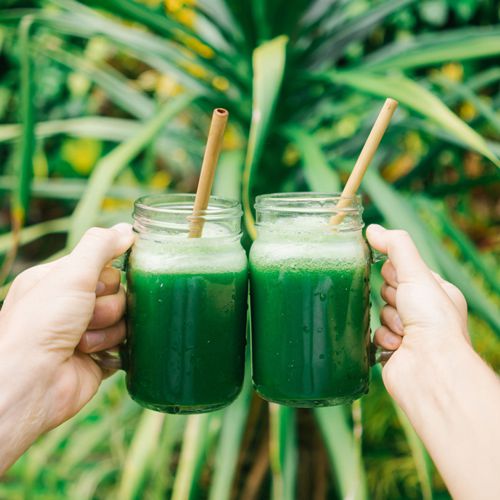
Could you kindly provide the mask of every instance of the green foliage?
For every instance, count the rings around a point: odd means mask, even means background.
[[[88,226],[123,220],[134,198],[145,192],[194,190],[211,109],[222,105],[230,110],[230,124],[214,187],[215,193],[243,200],[246,243],[255,234],[252,203],[258,193],[291,190],[337,191],[351,168],[384,97],[393,96],[401,105],[363,182],[367,220],[409,230],[429,265],[462,288],[473,313],[471,328],[475,344],[490,350],[500,332],[495,263],[477,249],[476,241],[489,251],[492,183],[498,181],[499,127],[498,113],[500,72],[493,64],[500,52],[499,12],[494,0],[358,0],[346,1],[324,0],[198,0],[194,2],[123,0],[9,0],[0,13],[0,187],[6,219],[11,215],[28,224],[19,230],[20,264],[43,259],[27,250],[57,234],[67,235],[66,242],[51,246],[48,259],[68,250]],[[274,498],[296,498],[304,471],[301,461],[301,430],[295,410],[274,406],[256,415],[248,373],[242,394],[230,408],[211,414],[186,418],[144,412],[126,397],[121,377],[110,379],[83,412],[36,443],[0,485],[0,498],[165,498],[237,498],[246,484],[246,477],[260,481],[254,489]],[[424,450],[401,411],[394,408],[382,387],[379,368],[374,370],[371,393],[363,399],[363,417],[356,416],[359,408],[341,407],[314,411],[330,463],[330,498],[426,498],[445,494]],[[269,463],[254,464],[262,436],[269,435]],[[5,223],[0,236],[0,255],[7,254],[14,238]],[[379,276],[373,272],[373,330],[377,325]],[[253,426],[269,430],[252,439]],[[0,292],[4,298],[8,284]]]

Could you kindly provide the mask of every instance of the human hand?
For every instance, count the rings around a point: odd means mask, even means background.
[[[373,248],[387,255],[388,259],[384,264],[381,272],[385,281],[381,289],[381,295],[386,303],[381,313],[382,326],[375,332],[374,340],[375,344],[387,350],[395,351],[385,365],[382,373],[385,386],[391,395],[400,403],[404,398],[405,380],[409,377],[413,377],[437,356],[465,342],[470,342],[467,329],[467,305],[464,297],[460,290],[429,269],[422,259],[409,235],[405,231],[387,230],[377,225],[370,225],[367,230],[367,238]]]
[[[56,261],[28,269],[15,279],[0,313],[0,354],[2,361],[0,380],[10,380],[9,392],[0,401],[0,445],[3,450],[9,449],[16,457],[40,434],[58,425],[78,412],[96,392],[105,374],[87,353],[108,349],[120,343],[126,334],[123,316],[125,309],[125,293],[120,284],[120,272],[108,266],[110,261],[122,254],[132,245],[134,237],[130,224],[120,224],[110,229],[91,228],[70,254]],[[9,420],[15,423],[14,429],[6,434]],[[4,464],[0,461],[0,473]]]

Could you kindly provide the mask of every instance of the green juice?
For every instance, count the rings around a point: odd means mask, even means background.
[[[297,243],[295,247],[287,244],[262,245],[252,249],[250,260],[251,284],[252,342],[253,379],[255,388],[265,399],[287,405],[300,407],[327,406],[350,402],[369,390],[369,267],[364,244],[351,244],[347,241],[336,245]]]
[[[128,271],[128,333],[124,357],[126,366],[128,391],[133,398],[142,405],[155,410],[172,413],[195,413],[214,410],[224,407],[234,400],[240,391],[243,380],[247,302],[247,268],[232,270],[182,270],[172,272],[142,269],[135,266]]]

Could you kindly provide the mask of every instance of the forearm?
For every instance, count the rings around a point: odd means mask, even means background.
[[[461,499],[497,499],[500,494],[500,454],[498,448],[500,441],[500,381],[494,373],[464,341],[439,352],[430,352],[422,359],[414,363],[415,370],[411,374],[412,366],[404,376],[400,384],[404,389],[396,399],[407,415],[423,441],[454,498]]]
[[[33,379],[34,368],[22,355],[20,356],[8,346],[0,342],[0,351],[4,360],[0,366],[0,379],[2,387],[0,394],[0,478],[43,431],[45,419],[43,400],[44,396],[41,381],[43,377],[38,377],[38,380]]]

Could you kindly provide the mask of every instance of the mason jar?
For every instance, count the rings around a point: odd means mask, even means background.
[[[127,273],[128,328],[126,341],[122,354],[128,390],[133,399],[145,407],[168,413],[201,413],[221,408],[234,401],[241,388],[244,374],[245,346],[247,315],[247,262],[246,255],[240,243],[242,210],[238,202],[218,197],[210,197],[208,209],[193,216],[194,194],[167,194],[140,198],[134,203],[134,230],[138,235],[128,258]],[[203,226],[202,236],[198,238],[188,237],[193,223]]]
[[[266,400],[290,406],[301,407],[329,406],[351,402],[369,390],[369,348],[370,338],[369,315],[370,306],[369,291],[370,250],[363,236],[362,205],[359,196],[351,197],[347,208],[337,208],[341,194],[299,193],[258,195],[255,205],[258,236],[251,249],[250,255],[252,338],[252,375],[255,389]],[[330,223],[331,216],[342,213],[342,221],[333,227]]]

